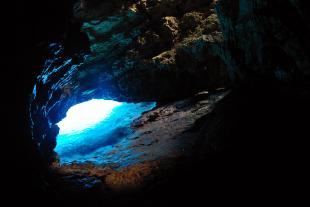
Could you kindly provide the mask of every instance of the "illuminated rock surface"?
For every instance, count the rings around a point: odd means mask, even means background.
[[[183,99],[203,90],[213,90],[226,85],[228,78],[224,63],[218,55],[214,52],[223,41],[223,35],[220,31],[217,18],[212,1],[201,1],[193,2],[189,1],[185,4],[178,1],[148,2],[131,2],[120,8],[124,1],[120,1],[114,4],[107,2],[98,2],[81,10],[75,10],[75,17],[83,22],[82,29],[87,35],[90,41],[90,51],[84,51],[71,55],[66,55],[64,45],[54,43],[49,46],[50,53],[45,62],[43,71],[37,78],[31,106],[31,115],[34,138],[40,144],[39,149],[48,160],[53,159],[56,143],[55,136],[58,132],[58,128],[55,124],[64,118],[66,111],[73,105],[92,99],[111,99],[123,102],[164,102]],[[99,9],[111,8],[108,13],[102,14]],[[200,10],[195,13],[190,12],[194,9]],[[187,26],[192,21],[194,22],[192,27]],[[97,15],[102,15],[99,20]],[[95,14],[96,18],[90,14]]]
[[[95,188],[99,186],[105,186],[109,189],[123,192],[122,191],[137,189],[149,184],[153,179],[157,179],[158,173],[161,173],[161,169],[172,170],[177,163],[177,160],[187,159],[189,160],[195,158],[195,153],[217,149],[218,151],[222,147],[215,142],[213,143],[211,149],[206,149],[209,144],[207,140],[203,140],[201,136],[201,125],[196,123],[205,118],[212,119],[212,113],[214,113],[214,104],[221,101],[229,93],[221,91],[214,94],[209,94],[206,92],[202,92],[191,98],[164,105],[145,113],[140,117],[132,122],[131,127],[132,133],[125,136],[120,136],[112,130],[114,134],[118,135],[121,139],[116,142],[106,146],[100,147],[91,153],[76,155],[72,157],[62,154],[58,154],[66,159],[77,161],[70,163],[59,163],[55,162],[51,167],[51,171],[61,178],[62,185],[81,185],[80,188],[85,188],[85,185]],[[82,151],[87,144],[83,143],[75,143]],[[89,184],[93,179],[97,180],[93,184]],[[61,135],[57,138],[66,138]],[[88,142],[93,142],[91,137]],[[74,175],[79,175],[77,179]],[[152,104],[147,106],[151,108]]]

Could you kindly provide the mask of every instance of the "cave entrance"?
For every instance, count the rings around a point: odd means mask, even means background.
[[[68,110],[64,119],[57,123],[57,124],[60,129],[59,133],[56,139],[57,143],[55,150],[59,157],[60,164],[68,164],[74,162],[88,162],[101,163],[100,159],[104,159],[100,155],[100,151],[104,150],[104,148],[112,145],[125,138],[133,132],[131,125],[134,119],[140,117],[143,112],[151,110],[156,106],[156,102],[131,103],[119,102],[111,100],[97,99],[93,99],[73,106]]]

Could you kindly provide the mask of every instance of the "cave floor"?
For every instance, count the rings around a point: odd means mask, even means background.
[[[122,191],[128,189],[138,189],[146,185],[151,179],[154,184],[154,179],[158,179],[158,175],[164,175],[173,167],[175,163],[189,158],[194,155],[201,136],[199,130],[195,129],[198,120],[210,114],[215,104],[226,96],[228,92],[221,89],[214,93],[202,92],[197,94],[193,97],[172,103],[160,105],[151,111],[146,112],[132,123],[134,133],[115,144],[104,148],[95,155],[94,159],[96,162],[89,161],[83,162],[74,162],[69,164],[61,165],[57,162],[52,164],[51,169],[57,188],[68,194],[68,188],[74,191],[87,191],[95,189],[104,189],[104,192]]]

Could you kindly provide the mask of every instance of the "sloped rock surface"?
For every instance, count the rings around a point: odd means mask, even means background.
[[[92,189],[98,191],[102,194],[109,192],[125,192],[129,190],[133,190],[142,189],[153,185],[152,182],[160,181],[160,176],[173,170],[177,162],[194,159],[195,155],[205,152],[205,148],[202,147],[200,143],[206,143],[211,144],[213,149],[208,150],[220,150],[221,146],[203,139],[203,134],[200,127],[197,126],[197,121],[202,119],[211,118],[216,103],[220,102],[227,96],[228,92],[220,91],[213,94],[206,92],[201,92],[190,98],[161,106],[149,112],[144,113],[141,117],[134,121],[132,128],[136,130],[132,135],[111,146],[107,146],[94,154],[94,163],[91,159],[83,162],[81,160],[66,164],[60,166],[56,161],[51,166],[51,170],[57,178],[59,184],[59,188],[67,188],[68,191]]]

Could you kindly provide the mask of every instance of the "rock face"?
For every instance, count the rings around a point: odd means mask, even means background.
[[[243,0],[227,1],[218,1],[216,8],[221,23],[226,44],[223,54],[221,55],[227,64],[232,79],[238,82],[248,82],[259,79],[263,81],[267,79],[271,79],[286,83],[296,83],[303,84],[303,82],[309,78],[309,68],[310,64],[309,59],[310,44],[309,39],[309,14],[305,11],[308,7],[306,1],[273,1],[261,0],[241,1]]]
[[[164,105],[146,113],[132,123],[134,133],[114,145],[103,148],[95,155],[95,159],[102,162],[100,164],[92,162],[76,162],[62,166],[56,162],[50,167],[51,171],[55,174],[58,180],[65,180],[60,182],[76,183],[80,185],[76,188],[82,188],[90,182],[95,176],[98,180],[95,185],[88,187],[95,189],[101,186],[99,194],[103,194],[110,190],[111,191],[122,192],[126,190],[134,190],[145,186],[153,181],[158,179],[158,174],[162,174],[166,173],[168,169],[172,170],[178,160],[185,159],[191,160],[198,153],[200,148],[204,148],[202,145],[209,139],[201,140],[201,128],[195,123],[204,117],[209,116],[213,113],[213,106],[227,96],[228,92],[219,91],[213,94],[202,92],[197,94],[191,98]],[[212,141],[212,146],[206,151],[213,151],[217,148],[222,148]],[[60,184],[60,189],[64,186]]]
[[[302,100],[309,95],[309,76],[310,70],[309,53],[310,49],[309,40],[310,33],[308,8],[306,1],[300,0],[220,0],[216,1],[196,0],[157,0],[107,1],[83,0],[74,6],[74,17],[82,22],[81,30],[88,35],[90,52],[85,50],[70,56],[64,54],[64,48],[58,44],[49,45],[51,53],[47,60],[42,73],[38,78],[32,95],[30,111],[33,137],[43,157],[51,164],[54,160],[54,151],[58,129],[55,124],[63,118],[70,106],[94,98],[103,98],[129,102],[142,101],[157,101],[161,107],[142,116],[133,126],[139,135],[134,136],[129,142],[137,155],[139,150],[149,153],[144,157],[147,161],[159,159],[160,155],[166,157],[176,152],[183,155],[182,147],[186,146],[199,145],[199,153],[219,152],[227,149],[250,153],[254,145],[261,142],[269,130],[274,137],[281,135],[281,142],[290,126],[283,115],[289,114],[295,122],[298,118],[291,112],[286,110],[295,102],[287,99]],[[67,169],[55,167],[57,171],[74,174],[78,172],[87,181],[80,183],[95,186],[105,183],[112,189],[117,189],[125,185],[141,185],[140,181],[152,174],[153,164],[139,163],[142,158],[132,168],[126,167],[119,170],[111,169],[107,171],[91,166],[72,166]],[[187,97],[194,97],[198,91],[211,91],[231,85],[233,93],[219,101],[210,101],[209,95],[202,103],[186,106],[187,102],[174,103]],[[133,159],[126,146],[120,143],[115,149],[127,160]],[[242,137],[238,141],[232,138],[232,134]],[[298,107],[305,108],[303,104],[297,104],[298,112],[303,111]],[[263,118],[264,122],[260,123],[255,117]],[[187,136],[192,130],[198,134]],[[216,109],[209,114],[209,108]],[[272,141],[268,140],[268,145],[273,145]],[[256,127],[262,125],[263,131]],[[152,149],[156,156],[152,158]]]
[[[34,139],[38,140],[39,147],[46,157],[50,157],[56,144],[55,137],[58,128],[54,124],[61,120],[71,105],[94,98],[115,99],[128,102],[137,101],[152,101],[165,102],[189,96],[201,90],[213,90],[226,85],[228,80],[224,63],[218,55],[212,52],[222,43],[223,39],[219,26],[219,22],[214,9],[214,3],[210,1],[188,1],[184,2],[176,1],[135,1],[131,2],[117,1],[113,3],[104,1],[90,1],[88,6],[81,6],[78,2],[75,7],[75,17],[83,22],[82,29],[89,37],[91,54],[81,53],[69,57],[64,54],[62,46],[55,44],[51,45],[51,57],[46,61],[44,70],[37,80],[33,95],[31,110]]]

